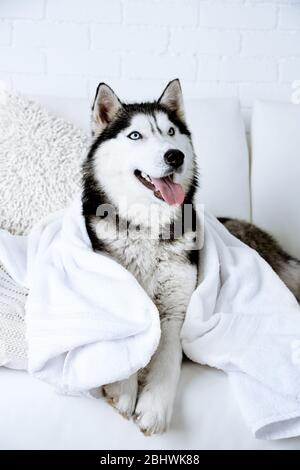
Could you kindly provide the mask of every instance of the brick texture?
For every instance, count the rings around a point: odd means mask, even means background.
[[[0,0],[0,80],[28,94],[43,94],[92,98],[98,81],[105,81],[112,85],[123,99],[156,98],[168,80],[177,77],[181,78],[185,94],[190,98],[209,97],[239,97],[247,116],[255,98],[290,100],[293,83],[300,78],[300,2],[296,0],[83,0]]]

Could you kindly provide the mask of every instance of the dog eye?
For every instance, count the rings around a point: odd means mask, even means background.
[[[173,136],[174,136],[175,132],[175,129],[173,127],[170,127],[169,131],[168,129],[168,135]]]
[[[142,139],[142,135],[137,131],[134,131],[130,133],[127,137],[131,139],[132,140],[137,140]]]

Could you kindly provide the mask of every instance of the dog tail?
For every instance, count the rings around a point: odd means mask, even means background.
[[[300,261],[286,253],[271,235],[252,224],[240,220],[223,217],[218,220],[235,236],[243,242],[258,252],[270,265],[295,296],[300,304]]]
[[[293,293],[300,304],[300,261],[294,258],[290,258],[287,262],[283,263],[278,273],[280,277],[287,286]]]

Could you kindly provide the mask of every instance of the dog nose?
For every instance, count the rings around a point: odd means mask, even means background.
[[[174,149],[170,149],[165,153],[164,158],[166,163],[175,169],[179,168],[183,163],[184,159],[184,154],[180,150]]]

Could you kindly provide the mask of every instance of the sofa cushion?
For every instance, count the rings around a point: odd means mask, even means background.
[[[300,220],[299,213],[300,141],[300,106],[286,103],[257,101],[254,107],[252,123],[252,176],[251,180],[252,192],[253,222],[272,233],[281,243],[287,251],[300,258]]]
[[[235,217],[250,220],[249,157],[244,124],[238,100],[228,99],[204,99],[198,100],[186,101],[187,118],[192,131],[195,149],[198,157],[200,189],[198,199],[203,204],[216,216]]]
[[[51,114],[36,103],[18,95],[7,94],[0,104],[0,192],[1,196],[0,207],[0,227],[6,229],[15,234],[27,234],[31,227],[45,215],[66,206],[80,187],[80,167],[88,145],[88,139],[85,133],[67,121]]]

